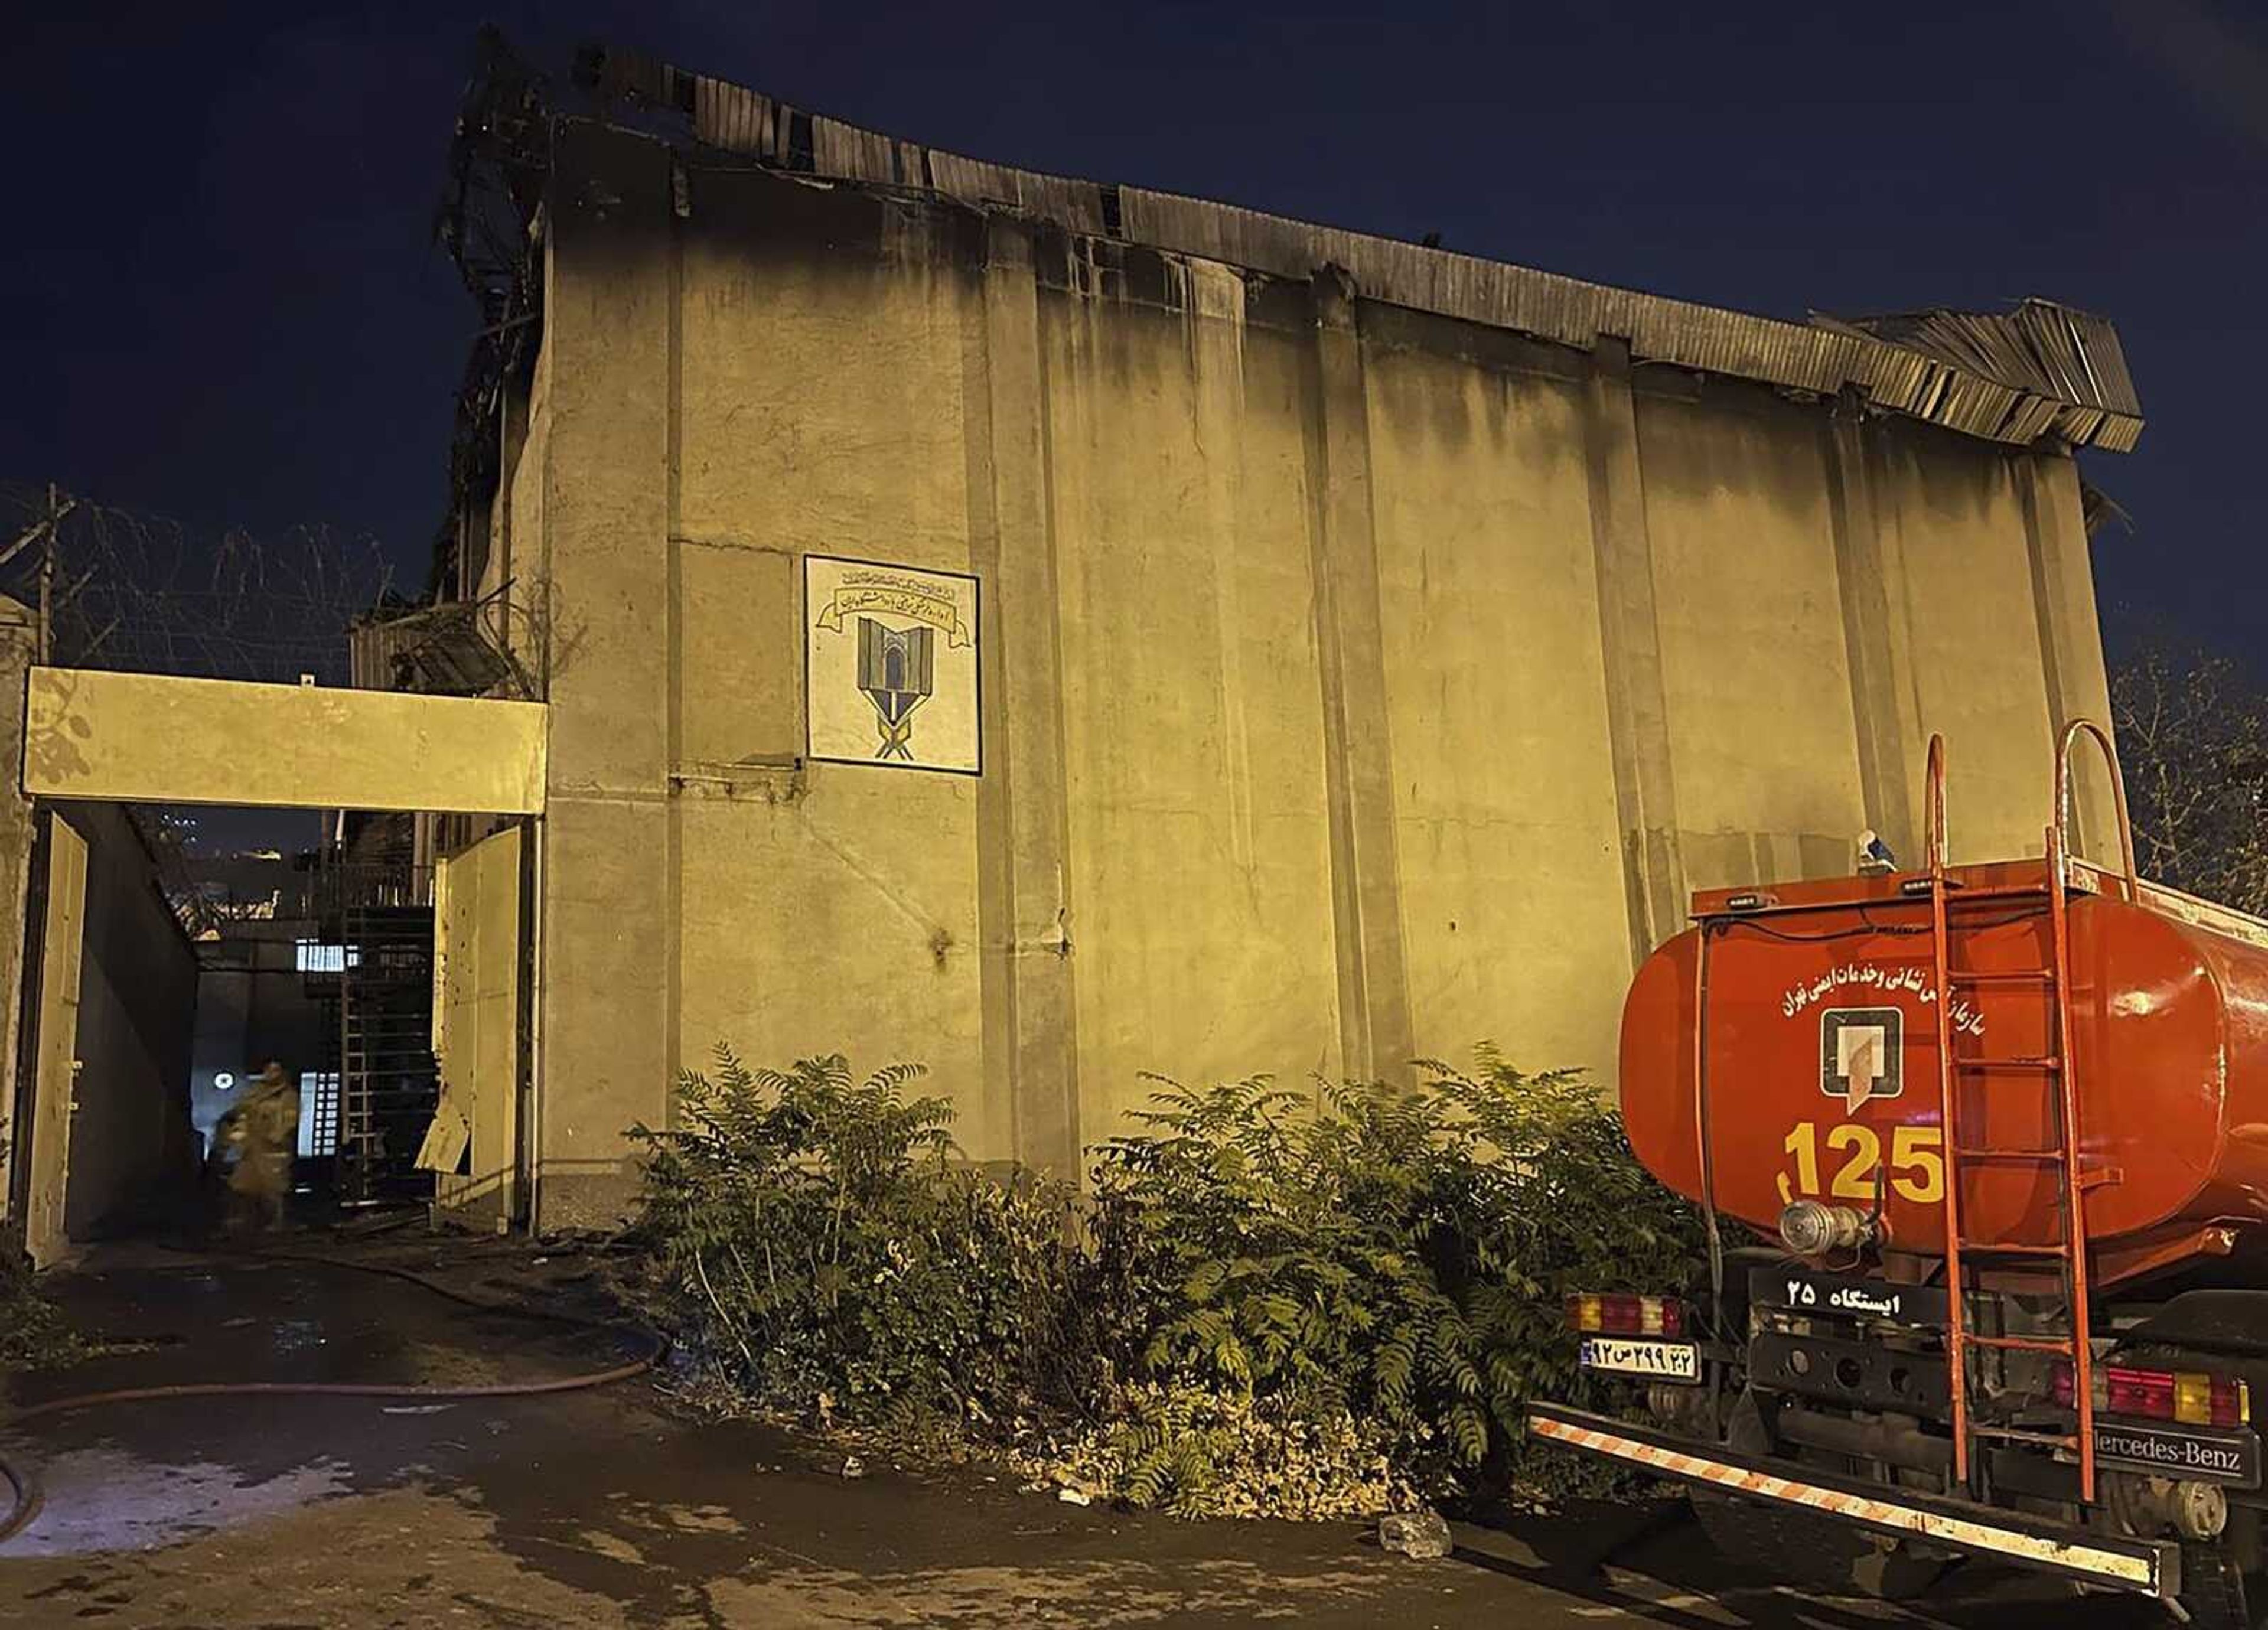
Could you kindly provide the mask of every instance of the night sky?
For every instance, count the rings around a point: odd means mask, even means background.
[[[2149,420],[2138,454],[2088,455],[2089,476],[2133,513],[2136,529],[2097,541],[2097,582],[2113,631],[2152,617],[2255,661],[2268,653],[2268,555],[2261,548],[2257,395],[2268,380],[2268,18],[2221,0],[2073,0],[2025,6],[1616,4],[1341,8],[812,4],[556,4],[486,12],[561,79],[578,39],[607,38],[882,130],[1017,166],[1183,191],[1513,262],[1735,308],[1783,314],[1995,305],[2034,293],[2107,313],[2118,323]],[[452,398],[475,313],[429,231],[479,11],[438,6],[132,6],[29,7],[13,19],[0,126],[8,225],[0,240],[0,478],[57,482],[104,501],[257,533],[314,520],[379,535],[416,584],[441,511]]]

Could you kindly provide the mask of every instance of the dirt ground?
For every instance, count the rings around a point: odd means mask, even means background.
[[[1927,1611],[1807,1599],[1727,1574],[1675,1508],[1586,1512],[1507,1530],[1460,1526],[1455,1556],[1421,1563],[1380,1552],[1368,1528],[1351,1524],[1200,1523],[1067,1504],[974,1471],[919,1476],[879,1463],[855,1481],[829,1471],[820,1449],[753,1424],[697,1422],[642,1379],[599,1390],[477,1402],[269,1398],[154,1400],[0,1424],[0,1454],[36,1473],[43,1502],[35,1522],[0,1548],[0,1625],[249,1630],[450,1626],[641,1630],[759,1626],[1299,1624],[1513,1627],[1650,1624],[1680,1627],[2052,1625],[2106,1630],[2168,1622],[2146,1603],[2073,1599],[2053,1586],[1987,1574],[1967,1577]],[[56,1287],[76,1314],[101,1331],[154,1344],[59,1373],[15,1378],[9,1407],[101,1388],[245,1379],[481,1383],[601,1368],[622,1355],[608,1337],[454,1304],[416,1285],[331,1266],[143,1250],[101,1257]],[[450,1258],[457,1283],[528,1293],[527,1268],[499,1277],[500,1257]],[[566,1273],[545,1295],[578,1294]]]

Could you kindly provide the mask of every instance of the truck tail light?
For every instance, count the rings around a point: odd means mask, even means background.
[[[2243,1381],[2200,1372],[2178,1372],[2104,1365],[2094,1370],[2094,1406],[2101,1412],[2198,1425],[2233,1427],[2250,1422],[2249,1389]],[[2075,1398],[2073,1367],[2058,1361],[2054,1369],[2054,1394],[2058,1404],[2071,1407]]]
[[[1631,1294],[1577,1294],[1569,1295],[1565,1300],[1566,1323],[1572,1330],[1588,1333],[1675,1337],[1683,1334],[1685,1319],[1683,1303],[1676,1299]]]

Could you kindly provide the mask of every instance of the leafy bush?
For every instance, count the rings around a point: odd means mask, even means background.
[[[648,1147],[644,1232],[650,1246],[647,1295],[752,1400],[828,1422],[945,1425],[963,1436],[1014,1444],[1020,1464],[1093,1493],[1192,1514],[1366,1515],[1485,1478],[1525,1478],[1520,1421],[1528,1398],[1583,1396],[1561,1309],[1568,1291],[1681,1289],[1700,1259],[1698,1221],[1636,1165],[1617,1116],[1572,1072],[1526,1076],[1485,1049],[1473,1073],[1428,1063],[1416,1088],[1358,1082],[1292,1093],[1259,1078],[1198,1089],[1164,1081],[1136,1131],[1104,1145],[1083,1216],[1064,1188],[1020,1173],[995,1179],[955,1159],[944,1100],[904,1095],[918,1068],[896,1065],[857,1082],[841,1056],[752,1073],[722,1051],[717,1078],[685,1077],[681,1130],[633,1132]],[[1544,1475],[1563,1488],[1580,1477],[1561,1459]]]
[[[1045,1372],[1071,1280],[1065,1192],[1027,1176],[999,1182],[954,1160],[945,1101],[903,1095],[920,1066],[896,1064],[857,1081],[841,1055],[755,1073],[720,1048],[717,1078],[688,1073],[680,1083],[683,1127],[662,1132],[640,1125],[630,1135],[648,1147],[642,1231],[650,1247],[649,1300],[675,1327],[693,1332],[747,1395],[766,1405],[828,1420],[909,1424],[935,1414],[980,1427],[1064,1383]]]
[[[55,1303],[40,1293],[15,1240],[0,1236],[0,1372],[60,1368],[81,1361],[101,1350],[84,1338]]]
[[[1145,1341],[1130,1358],[1138,1376],[1279,1402],[1311,1421],[1350,1416],[1388,1435],[1396,1464],[1429,1489],[1469,1478],[1488,1461],[1507,1472],[1521,1457],[1522,1406],[1530,1396],[1579,1397],[1584,1390],[1562,1318],[1570,1290],[1678,1290],[1691,1278],[1701,1250],[1697,1219],[1637,1166],[1617,1117],[1577,1073],[1526,1076],[1484,1048],[1475,1074],[1427,1062],[1418,1089],[1356,1082],[1293,1095],[1260,1078],[1198,1090],[1166,1081],[1139,1132],[1106,1145],[1098,1176],[1095,1233],[1101,1271]],[[1164,1467],[1169,1489],[1189,1482],[1192,1449],[1168,1435],[1127,1465],[1124,1493],[1145,1497]]]
[[[1293,1520],[1363,1518],[1414,1507],[1423,1497],[1398,1458],[1394,1434],[1343,1411],[1301,1410],[1286,1396],[1256,1398],[1247,1391],[1189,1383],[1145,1382],[1116,1388],[1106,1400],[1102,1418],[1064,1432],[1033,1433],[1013,1449],[1010,1462],[1025,1473],[1095,1496],[1116,1497],[1190,1517],[1272,1517]]]

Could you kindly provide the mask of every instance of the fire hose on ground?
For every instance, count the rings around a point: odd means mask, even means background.
[[[455,1302],[482,1311],[538,1319],[609,1334],[636,1334],[647,1346],[643,1354],[603,1369],[534,1381],[465,1385],[370,1383],[243,1382],[192,1383],[108,1390],[63,1397],[11,1412],[0,1420],[0,1427],[98,1405],[202,1397],[287,1396],[410,1399],[436,1402],[532,1397],[588,1390],[630,1379],[652,1368],[666,1350],[666,1341],[654,1333],[563,1313],[471,1296],[410,1269],[310,1253],[261,1252],[258,1260],[295,1262],[372,1273],[402,1280]],[[0,1545],[28,1527],[40,1510],[41,1495],[35,1478],[0,1455],[0,1479],[9,1486],[11,1508],[0,1523]]]

